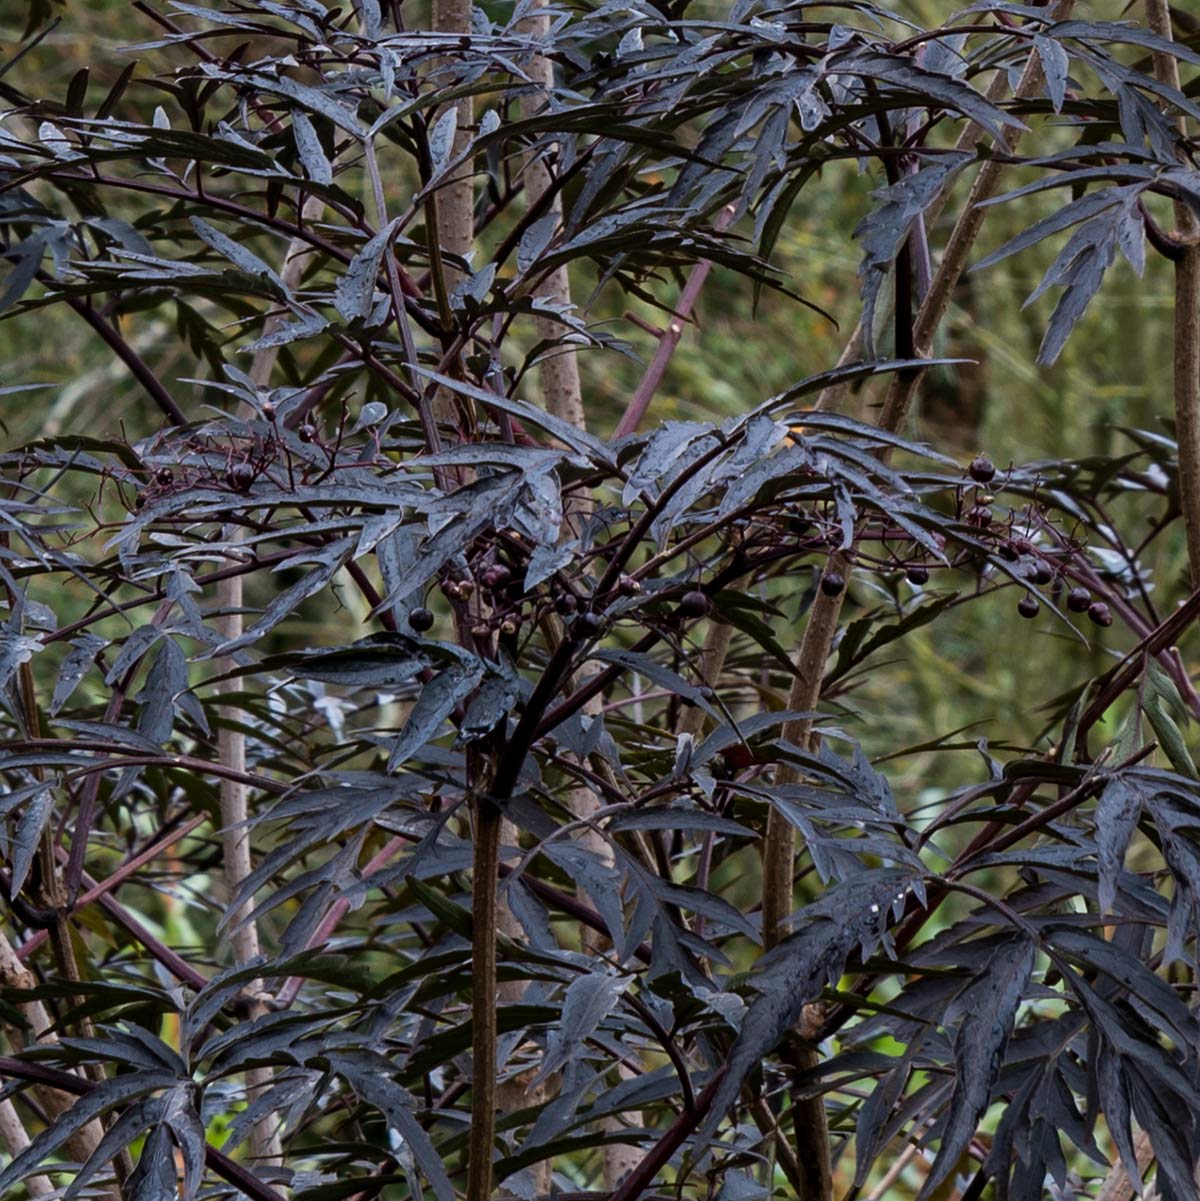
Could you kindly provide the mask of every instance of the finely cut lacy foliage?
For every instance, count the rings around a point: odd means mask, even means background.
[[[1188,1198],[1200,1134],[1200,1028],[1192,1007],[1200,897],[1200,789],[1185,733],[1200,704],[1175,645],[1200,611],[1200,597],[1140,567],[1149,540],[1179,537],[1175,445],[1163,434],[1128,431],[1119,457],[1067,463],[964,464],[817,400],[840,384],[866,391],[915,374],[913,320],[981,163],[1012,163],[1001,200],[1030,220],[990,261],[1051,241],[1057,254],[1038,289],[1058,291],[1041,354],[1052,362],[1118,255],[1140,270],[1146,248],[1174,255],[1165,201],[1200,206],[1200,176],[1180,153],[1174,116],[1200,108],[1153,73],[1153,52],[1200,61],[1136,24],[1060,18],[1060,8],[982,2],[929,33],[865,4],[557,5],[538,27],[527,3],[477,6],[471,35],[438,35],[409,5],[213,0],[121,14],[137,50],[111,88],[76,76],[65,95],[40,96],[18,59],[0,77],[0,301],[6,321],[82,320],[144,392],[143,427],[57,431],[4,454],[1,818],[6,917],[1,1075],[29,1147],[9,1146],[0,1191],[129,1197],[457,1197],[481,1177],[502,1196],[554,1190],[597,1192],[604,1144],[635,1149],[619,1200],[660,1192],[733,1201],[797,1194],[792,1132],[806,1098],[822,1098],[837,1188],[898,1198],[1091,1196],[1113,1163],[1155,1160],[1160,1197]],[[877,181],[859,230],[865,322],[860,351],[723,421],[656,421],[653,405],[617,440],[552,415],[539,399],[538,364],[557,354],[628,355],[619,327],[592,320],[589,298],[624,292],[669,310],[686,273],[705,259],[744,278],[746,306],[772,289],[805,297],[770,261],[781,231],[820,173],[849,167]],[[902,643],[998,593],[1072,647],[1078,684],[1025,719],[1027,746],[989,744],[987,729],[927,731],[962,783],[900,792],[860,748],[855,693]],[[816,740],[795,741],[787,702],[807,613],[834,594],[850,596],[825,673]],[[759,855],[772,810],[798,832],[790,936],[763,954]],[[233,897],[222,888],[220,780],[247,785],[253,868]],[[436,197],[466,176],[475,180],[477,240],[469,263],[440,250]],[[174,327],[176,358],[158,372],[127,337],[148,313]],[[489,869],[498,871],[494,976],[479,955]],[[244,581],[244,631],[224,633],[217,583]],[[264,954],[235,966],[229,939],[239,920],[257,924]],[[531,158],[545,161],[563,209],[524,193]],[[540,281],[570,265],[577,306],[541,297]],[[471,1062],[496,1013],[495,1080]],[[447,99],[466,94],[475,106],[466,151]],[[266,1124],[281,1136],[277,1158],[251,1155],[251,1132]],[[45,404],[27,380],[4,379],[8,406]],[[498,869],[475,835],[504,816]],[[218,750],[222,727],[246,735],[244,766]],[[557,85],[542,95],[529,70],[538,55],[553,60]],[[267,384],[249,374],[260,351],[279,351]],[[473,1143],[481,1113],[496,1111],[493,1146]]]

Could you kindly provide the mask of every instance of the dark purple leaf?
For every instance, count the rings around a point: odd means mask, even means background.
[[[954,1038],[955,1084],[941,1136],[939,1151],[922,1185],[920,1198],[929,1198],[954,1169],[991,1100],[992,1087],[1000,1070],[1004,1049],[1012,1033],[1019,1006],[1025,995],[1034,963],[1034,946],[1027,938],[1015,937],[997,950],[984,971],[955,999],[945,1020],[946,1025],[958,1024]]]

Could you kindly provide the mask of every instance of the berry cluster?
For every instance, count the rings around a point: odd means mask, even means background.
[[[996,554],[1012,564],[1028,559],[1020,573],[1024,579],[1041,588],[1050,587],[1052,599],[1057,600],[1064,586],[1064,564],[1051,559],[1038,549],[1028,536],[1013,533],[1011,529],[992,531],[992,494],[976,490],[973,504],[966,514],[967,522],[981,531],[988,530],[996,540]],[[1113,619],[1108,603],[1094,597],[1087,588],[1077,585],[1068,590],[1067,608],[1074,613],[1085,613],[1094,624],[1101,627],[1111,627]],[[991,484],[997,473],[994,463],[983,453],[973,459],[967,469],[967,475],[980,488]],[[1026,592],[1017,603],[1017,613],[1025,619],[1034,619],[1040,611],[1039,599],[1031,592]]]

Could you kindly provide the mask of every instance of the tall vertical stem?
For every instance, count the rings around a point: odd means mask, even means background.
[[[245,824],[249,815],[247,787],[238,780],[226,777],[220,783],[224,877],[230,896],[235,895],[252,870],[251,839]],[[243,631],[243,580],[239,574],[217,582],[220,632],[225,640],[236,639]],[[218,758],[223,766],[244,776],[246,768],[245,735],[231,724],[237,718],[237,710],[225,707],[223,723],[218,730]],[[236,964],[253,960],[261,952],[257,923],[246,916],[251,906],[249,901],[228,919],[232,929],[230,940]],[[279,1163],[283,1150],[272,1120],[268,1118],[256,1124],[251,1134],[251,1152],[259,1163]],[[289,243],[279,275],[289,292],[299,285],[309,246],[297,237]],[[269,382],[279,349],[266,346],[256,353],[248,375],[260,388]],[[251,1100],[271,1084],[272,1074],[270,1068],[254,1068],[247,1072],[247,1090]],[[306,223],[319,217],[325,208],[319,197],[309,196],[302,207],[301,221]],[[267,1012],[261,1001],[251,998],[249,1012],[253,1018]],[[268,334],[282,322],[282,316],[268,319],[263,331]],[[218,685],[218,691],[239,687],[237,680]],[[240,542],[240,529],[230,531],[229,543]],[[257,982],[251,991],[258,992]]]
[[[445,308],[456,284],[464,277],[464,271],[452,263],[444,263],[441,251],[468,259],[473,246],[475,189],[473,175],[468,164],[455,168],[454,179],[438,189],[433,198],[431,233],[435,235],[437,246],[432,248],[435,289],[440,309]],[[465,39],[471,35],[472,0],[433,0],[432,25],[434,33],[458,35]],[[472,137],[473,101],[469,95],[454,101],[457,112],[456,128],[451,157],[456,159],[466,151]],[[443,386],[436,391],[433,404],[435,418],[442,422],[452,421],[456,410],[455,396]],[[456,363],[449,373],[457,375],[461,369]],[[445,337],[448,341],[453,333],[447,325]],[[448,311],[442,315],[445,322]]]
[[[497,1019],[496,944],[498,909],[497,895],[502,815],[489,796],[479,790],[473,807],[474,831],[472,898],[473,937],[472,966],[472,1103],[468,1155],[467,1201],[489,1201],[492,1190],[492,1158],[496,1124]],[[456,177],[435,192],[433,207],[439,250],[467,259],[474,240],[474,181],[469,165],[456,167]],[[470,38],[472,0],[433,0],[432,25],[434,33]],[[456,99],[457,119],[452,153],[455,160],[465,152],[470,142],[473,105],[470,96]],[[445,421],[454,413],[454,397],[444,387],[435,394],[434,408],[437,419]],[[448,296],[463,275],[462,269],[449,262],[441,273],[441,289]],[[483,765],[472,757],[471,784],[477,786]],[[457,375],[462,369],[454,364],[450,371]]]
[[[996,192],[1004,165],[991,159],[982,165],[948,240],[938,270],[917,315],[913,329],[916,355],[926,357],[980,230],[986,211],[979,206]],[[808,617],[797,660],[798,673],[789,696],[790,710],[813,712],[819,703],[825,667],[836,634],[844,593],[832,597],[819,590]],[[774,810],[769,815],[764,849],[763,940],[769,948],[779,940],[781,922],[792,909],[795,848],[795,830]],[[795,1125],[797,1158],[808,1167],[810,1187],[799,1201],[828,1201],[832,1191],[827,1127],[823,1100],[819,1097],[796,1106]],[[890,386],[877,424],[885,431],[896,432],[904,423],[922,373],[916,370],[896,374]],[[1014,93],[1018,99],[1030,99],[1041,90],[1045,78],[1039,55],[1031,53]],[[803,718],[785,731],[789,740],[807,748],[812,738],[812,721]],[[831,556],[828,568],[845,576],[852,563],[852,554]],[[1051,17],[1057,22],[1068,18],[1076,0],[1059,0]],[[1001,146],[1011,152],[1019,140],[1020,130],[1006,128]],[[784,783],[793,777],[787,768],[780,775]]]
[[[474,236],[474,183],[470,169],[466,165],[456,168],[456,177],[436,192],[435,205],[442,249],[464,258],[470,254]],[[470,37],[472,0],[433,0],[432,26],[436,33]],[[456,131],[451,155],[456,159],[464,153],[470,143],[473,106],[472,97],[466,96],[454,101],[457,111]],[[462,270],[450,263],[446,270],[446,284],[450,291],[463,276]]]
[[[0,1102],[0,1142],[7,1150],[10,1156],[15,1158],[29,1146],[30,1138],[12,1101],[6,1098]],[[49,1177],[43,1174],[36,1174],[25,1178],[24,1185],[29,1198],[39,1198],[51,1194],[54,1190],[54,1186]]]
[[[496,926],[498,917],[498,890],[500,838],[503,823],[500,809],[490,798],[479,796],[475,805],[473,897],[472,980],[472,1111],[468,1150],[468,1175],[466,1201],[490,1201],[493,1175],[492,1158],[496,1127],[496,1060],[498,1039]]]
[[[25,1034],[19,1034],[14,1028],[4,1027],[9,1041],[15,1050],[24,1037],[39,1045],[57,1042],[50,1014],[40,1000],[19,1001],[17,1008],[26,1025]],[[4,933],[0,930],[0,995],[32,990],[38,986],[38,980],[22,963]],[[105,1130],[99,1119],[93,1119],[78,1130],[65,1144],[69,1156],[81,1163],[86,1161],[99,1145]],[[74,1100],[70,1095],[48,1085],[35,1086],[35,1096],[52,1122],[56,1120],[72,1108]],[[15,1125],[9,1124],[3,1135],[14,1156],[19,1150],[12,1146],[11,1139],[20,1139],[23,1129],[14,1110]],[[118,1193],[105,1191],[103,1201],[117,1201]]]
[[[582,429],[585,421],[577,356],[573,348],[565,347],[539,362],[539,374],[544,400],[549,411]],[[525,115],[532,116],[550,104],[549,95],[554,85],[554,64],[544,55],[534,55],[528,64],[528,75],[542,90],[526,97],[523,106]],[[535,153],[528,156],[525,166],[526,196],[531,209],[554,185],[550,166],[544,157]],[[570,306],[571,292],[567,266],[563,264],[550,271],[540,282],[536,294],[557,304]],[[521,32],[536,37],[544,37],[550,32],[551,20],[545,9],[546,0],[537,0],[530,14],[521,24]],[[534,319],[538,335],[541,340],[552,340],[561,336],[563,327],[551,319],[539,316]],[[552,215],[561,221],[563,208],[561,191],[554,191],[546,210],[546,216]]]
[[[1173,334],[1173,390],[1178,462],[1179,495],[1186,536],[1191,586],[1200,586],[1200,222],[1186,202],[1175,201],[1174,214],[1178,237],[1184,244],[1175,265],[1174,327]],[[1173,39],[1168,0],[1146,0],[1147,21],[1152,32],[1167,40]],[[1160,82],[1179,91],[1180,81],[1177,60],[1171,53],[1154,53],[1154,72]],[[1182,143],[1188,134],[1186,118],[1179,113],[1174,120]]]

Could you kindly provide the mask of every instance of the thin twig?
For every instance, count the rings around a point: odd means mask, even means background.
[[[624,412],[613,436],[615,440],[632,433],[638,428],[661,381],[680,339],[712,266],[710,260],[701,260],[694,267],[682,292],[666,329],[660,334],[656,350]],[[718,231],[724,231],[733,219],[735,208],[731,203],[722,209],[713,226]]]
[[[89,303],[73,295],[66,297],[69,307],[85,320],[125,365],[132,375],[173,425],[180,426],[187,424],[187,418],[175,400],[128,341]]]
[[[208,815],[202,812],[176,828],[161,836],[144,849],[127,860],[113,873],[79,896],[71,906],[71,913],[76,912],[105,894],[113,891],[124,881],[171,846],[208,821]],[[33,935],[16,949],[17,956],[24,960],[46,941],[47,931],[42,930]]]

